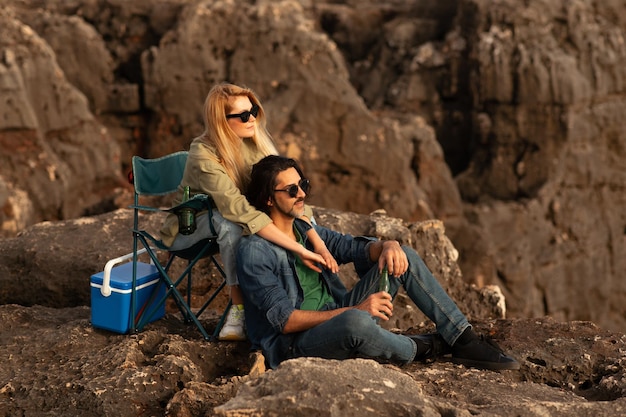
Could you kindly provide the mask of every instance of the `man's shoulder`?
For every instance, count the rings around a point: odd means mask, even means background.
[[[244,260],[247,262],[256,262],[262,260],[267,261],[276,257],[280,251],[284,251],[283,248],[255,234],[250,235],[243,235],[239,241],[237,249],[237,256]]]
[[[297,230],[301,233],[306,234],[306,232],[312,227],[306,221],[300,218],[295,218],[294,221],[294,225]]]
[[[243,251],[247,250],[251,248],[258,247],[262,248],[271,247],[273,244],[269,241],[261,237],[256,234],[252,234],[250,235],[245,235],[241,237],[239,244],[239,251]]]
[[[346,236],[345,234],[331,229],[327,227],[315,223],[313,226],[322,239],[324,239],[324,237],[333,236],[342,236],[340,237]]]

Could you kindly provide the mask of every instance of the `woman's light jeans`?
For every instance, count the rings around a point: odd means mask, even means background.
[[[242,227],[225,219],[217,210],[213,210],[212,215],[213,225],[217,234],[217,240],[220,250],[220,254],[226,277],[226,284],[230,286],[238,285],[238,281],[236,273],[235,256],[236,247],[241,238],[243,231]],[[209,225],[208,213],[206,212],[196,216],[196,223],[197,227],[194,233],[187,235],[178,234],[175,239],[174,243],[170,246],[169,250],[179,250],[188,248],[203,239],[212,234]]]

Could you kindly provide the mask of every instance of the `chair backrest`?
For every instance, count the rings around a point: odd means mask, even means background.
[[[180,151],[159,158],[149,159],[145,159],[138,156],[133,156],[132,163],[133,182],[136,194],[141,195],[150,195],[154,196],[170,194],[176,191],[182,179],[188,154],[188,151]]]
[[[212,209],[209,196],[204,194],[195,194],[191,199],[174,207],[166,208],[139,204],[140,196],[164,196],[177,191],[183,177],[188,156],[188,151],[180,151],[159,158],[149,159],[133,156],[132,161],[132,170],[129,174],[129,182],[134,185],[134,205],[130,206],[133,210],[133,251],[130,255],[136,264],[138,255],[144,251],[149,255],[151,263],[157,268],[167,290],[163,296],[159,295],[152,305],[144,310],[148,304],[138,305],[136,281],[137,275],[136,265],[133,268],[133,283],[131,299],[130,332],[140,330],[157,315],[168,297],[173,297],[186,322],[193,321],[206,340],[212,340],[198,318],[226,285],[225,279],[197,312],[191,310],[192,268],[202,258],[209,257],[221,275],[224,276],[224,271],[214,256],[220,252],[216,233],[211,219]],[[188,248],[180,250],[170,250],[155,234],[139,228],[140,211],[176,213],[182,206],[207,211],[211,234],[207,233],[200,241]],[[181,273],[172,274],[170,267],[174,258],[181,258],[188,261],[187,266]],[[229,310],[227,307],[211,338],[216,339]],[[186,300],[176,287],[186,278],[187,292]],[[169,251],[169,256],[163,265],[157,255],[158,250]],[[156,288],[163,288],[159,284]]]

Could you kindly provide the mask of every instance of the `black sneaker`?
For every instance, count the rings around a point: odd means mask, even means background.
[[[452,362],[458,364],[481,369],[494,370],[516,370],[520,369],[520,365],[518,361],[503,352],[501,348],[492,340],[481,335],[480,336],[464,345],[455,344],[452,348]]]
[[[414,361],[419,361],[417,360],[426,361],[431,360],[437,357],[451,353],[451,348],[438,333],[431,333],[427,334],[405,335],[415,341],[417,345],[417,352]]]

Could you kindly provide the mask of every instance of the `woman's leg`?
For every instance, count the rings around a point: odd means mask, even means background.
[[[220,250],[220,254],[226,276],[226,283],[229,289],[232,305],[227,313],[226,320],[219,334],[219,339],[224,340],[237,341],[246,339],[244,321],[243,298],[241,291],[238,285],[235,260],[236,258],[236,248],[238,243],[241,238],[243,230],[240,226],[225,219],[218,211],[213,210],[213,223],[217,236],[217,240]]]
[[[236,256],[236,248],[241,238],[243,231],[242,227],[225,219],[218,211],[214,210],[212,216],[213,223],[217,236],[217,240],[220,250],[220,254],[226,276],[226,282],[228,286],[238,285],[238,281],[236,273],[236,266],[235,262]]]

